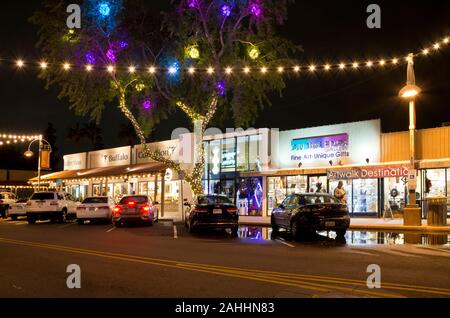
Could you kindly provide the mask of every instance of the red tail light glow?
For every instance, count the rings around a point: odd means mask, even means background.
[[[131,208],[137,207],[136,206],[136,202],[134,201],[130,201],[126,204]]]
[[[227,209],[228,213],[237,213],[238,211],[238,209],[234,207],[233,208],[229,208]]]
[[[150,212],[151,209],[150,206],[147,205],[142,207],[142,212],[146,213]]]
[[[115,216],[120,216],[121,212],[122,212],[122,208],[119,206],[115,206],[117,207],[114,207],[113,211]]]
[[[79,206],[78,208],[77,206],[77,210],[83,210],[87,209],[83,206]]]

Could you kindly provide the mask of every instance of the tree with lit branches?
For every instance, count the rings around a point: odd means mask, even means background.
[[[287,0],[190,0],[174,1],[166,12],[154,14],[141,0],[86,0],[82,7],[82,28],[69,30],[66,25],[66,2],[61,0],[46,0],[44,9],[34,14],[31,21],[38,26],[39,46],[50,63],[39,75],[46,80],[47,87],[57,84],[61,87],[59,98],[68,98],[72,109],[79,115],[88,115],[98,121],[107,106],[117,99],[119,109],[132,125],[143,147],[144,155],[167,166],[181,175],[190,184],[195,196],[203,193],[201,180],[205,164],[202,139],[205,131],[211,122],[232,118],[237,126],[247,127],[253,123],[259,111],[270,104],[268,94],[275,91],[281,93],[285,86],[281,67],[292,67],[294,63],[290,58],[300,49],[283,38],[276,35],[275,28],[287,18]],[[146,138],[156,124],[167,118],[176,110],[183,111],[196,129],[195,163],[187,170],[181,164],[150,150],[146,147]],[[265,72],[265,68],[278,68],[279,72]],[[63,64],[52,64],[52,60]]]

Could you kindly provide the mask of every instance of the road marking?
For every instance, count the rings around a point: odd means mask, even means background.
[[[114,225],[113,227],[106,231],[106,233],[109,233],[115,230],[116,228]]]
[[[173,226],[174,235],[174,239],[178,239],[178,237],[177,228],[175,224]]]
[[[28,223],[25,221],[21,221],[23,222],[17,222],[13,224],[17,226],[20,225],[25,225]]]
[[[355,289],[355,285],[366,287],[366,280],[360,280],[331,277],[309,275],[277,272],[228,267],[213,265],[193,263],[159,259],[108,252],[92,250],[49,244],[0,238],[0,242],[17,245],[40,248],[65,252],[70,253],[87,255],[111,259],[145,264],[170,268],[201,272],[215,275],[231,277],[264,282],[279,285],[295,287],[302,289],[329,292],[338,290],[366,295],[371,295],[379,297],[387,297],[404,298],[405,296],[397,294],[389,294],[381,291],[361,290]],[[417,293],[426,293],[430,294],[450,296],[450,289],[400,284],[383,282],[383,290],[387,289],[407,291]],[[349,287],[335,286],[337,285],[349,285]]]
[[[284,241],[284,240],[281,239],[277,239],[275,240],[289,247],[294,248],[295,246]]]

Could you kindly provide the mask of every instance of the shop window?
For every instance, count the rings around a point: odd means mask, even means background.
[[[261,135],[253,135],[249,137],[249,167],[250,171],[262,171],[260,152],[261,147],[262,137]]]
[[[238,137],[237,140],[237,162],[236,167],[238,171],[248,171],[249,169],[249,153],[248,148],[249,142],[249,138],[248,136],[244,136],[242,137]]]
[[[353,213],[378,213],[378,179],[357,179],[353,181]]]
[[[222,146],[222,150],[221,171],[224,172],[234,172],[236,169],[236,139],[234,138],[231,138],[223,140]]]
[[[297,175],[299,176],[288,176],[287,179],[287,195],[294,194],[302,194],[307,192],[308,182],[307,184],[308,178],[307,176]]]
[[[408,192],[407,188],[407,184],[404,183],[401,178],[397,177],[398,178],[384,178],[384,194],[385,206],[390,208],[394,215],[398,213],[398,215],[402,213],[406,205],[406,201]]]
[[[237,206],[239,210],[239,214],[241,215],[262,216],[263,193],[262,182],[262,177],[253,177],[251,178],[243,178],[239,180],[239,184],[237,192]]]
[[[282,177],[267,177],[268,191],[268,214],[271,215],[273,209],[279,206],[283,201],[286,197],[287,191],[286,177],[284,176]]]
[[[343,188],[346,192],[347,205],[350,213],[354,212],[353,201],[353,184],[352,180],[342,180],[344,184]],[[334,192],[338,185],[339,181],[340,180],[330,180],[329,183],[329,193],[334,196]]]
[[[171,181],[165,183],[165,198],[164,202],[165,206],[165,211],[168,212],[178,212],[179,204],[179,181]]]
[[[209,179],[219,179],[220,177],[221,162],[222,158],[221,153],[221,141],[219,140],[215,140],[210,142],[209,151],[209,163],[208,165]]]
[[[446,189],[446,170],[444,169],[429,169],[431,170],[426,170],[425,174],[426,176],[425,183],[427,178],[429,181],[430,179],[431,183],[430,192],[426,195],[429,197],[434,197],[438,196],[445,197],[447,196]]]
[[[448,202],[447,209],[448,213],[450,213],[450,169],[447,169],[447,204]]]
[[[327,192],[327,176],[310,176],[309,179],[309,192],[314,193],[318,192],[325,193]]]

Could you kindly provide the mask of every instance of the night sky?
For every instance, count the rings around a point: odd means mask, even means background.
[[[450,1],[415,0],[363,1],[298,1],[289,7],[289,21],[279,30],[282,34],[303,47],[304,51],[299,58],[302,64],[350,61],[354,59],[374,59],[406,56],[409,51],[417,51],[450,34]],[[277,94],[272,97],[273,106],[261,113],[254,127],[278,128],[282,130],[369,119],[381,118],[383,132],[408,130],[408,109],[406,103],[396,96],[406,80],[406,67],[400,67],[393,70],[351,71],[311,74],[303,74],[298,79],[289,81],[281,99]],[[91,150],[88,143],[75,144],[66,138],[68,127],[78,122],[88,122],[87,118],[76,117],[69,109],[67,101],[57,99],[57,88],[47,91],[32,69],[18,71],[4,63],[0,63],[0,132],[31,133],[42,132],[50,121],[57,127],[58,144],[61,154]],[[425,90],[417,103],[418,129],[436,127],[450,120],[450,46],[440,52],[429,57],[417,59],[415,64],[417,82]],[[22,57],[26,60],[37,60],[40,56],[36,47],[36,30],[27,20],[40,5],[39,1],[8,1],[2,1],[0,15],[0,26],[2,42],[0,49],[0,57],[11,58]],[[111,104],[106,110],[101,124],[105,146],[112,147],[123,145],[126,141],[118,139],[117,134],[120,124],[127,122]],[[180,112],[159,125],[151,140],[169,140],[172,129],[182,126],[188,127],[188,122]],[[366,8],[371,3],[380,4],[382,11],[382,26],[380,30],[368,29],[366,25]],[[169,1],[151,1],[153,7],[159,11]]]

